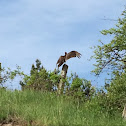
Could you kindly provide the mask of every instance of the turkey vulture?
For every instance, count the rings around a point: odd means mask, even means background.
[[[59,68],[64,62],[67,62],[65,61],[73,57],[76,57],[80,58],[81,56],[82,55],[78,52],[76,51],[72,51],[68,53],[66,51],[64,56],[60,56],[56,64],[58,65]]]

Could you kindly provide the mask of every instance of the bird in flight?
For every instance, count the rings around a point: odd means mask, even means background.
[[[68,53],[66,51],[64,56],[60,56],[56,64],[58,65],[58,68],[65,62],[69,59],[75,57],[76,57],[80,58],[81,56],[82,55],[78,52],[76,51],[72,51]]]

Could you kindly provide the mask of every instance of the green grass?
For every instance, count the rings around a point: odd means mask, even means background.
[[[37,122],[33,125],[44,126],[125,126],[126,122],[121,119],[121,113],[115,114],[115,116],[111,116],[106,112],[107,113],[102,113],[98,107],[98,106],[91,107],[90,108],[89,103],[85,104],[80,104],[82,105],[75,104],[73,100],[69,98],[66,98],[62,96],[58,96],[54,94],[50,93],[45,93],[38,91],[39,92],[31,91],[10,91],[0,90],[0,122],[11,117],[16,118],[14,117],[19,118],[27,123],[31,121]]]

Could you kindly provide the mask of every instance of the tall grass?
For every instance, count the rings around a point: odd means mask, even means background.
[[[0,89],[0,120],[1,122],[6,119],[12,117],[16,117],[21,119],[27,122],[28,123],[31,121],[37,122],[33,125],[44,126],[94,126],[125,126],[126,122],[121,119],[121,113],[115,114],[114,116],[110,116],[107,112],[101,112],[94,100],[93,103],[92,108],[90,104],[91,103],[81,104],[76,104],[72,99],[61,96],[57,96],[56,94],[50,93],[44,93],[40,91],[27,91],[8,91]]]

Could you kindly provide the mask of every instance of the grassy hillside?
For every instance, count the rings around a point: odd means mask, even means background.
[[[32,125],[35,126],[125,126],[126,122],[121,119],[121,113],[118,113],[112,116],[111,116],[106,112],[101,112],[100,109],[95,101],[92,101],[92,103],[86,102],[88,103],[84,104],[75,103],[71,98],[67,98],[62,96],[57,96],[56,94],[39,92],[31,91],[6,91],[2,89],[0,89],[0,122],[7,122],[15,120],[16,123],[16,121],[21,124],[19,125],[28,126]]]

